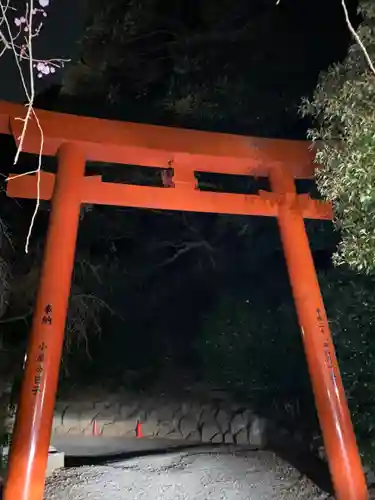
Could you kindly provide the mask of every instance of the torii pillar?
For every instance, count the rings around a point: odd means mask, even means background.
[[[52,207],[38,290],[23,379],[17,412],[16,425],[14,430],[9,459],[8,473],[3,500],[42,500],[44,491],[46,470],[60,366],[64,338],[65,326],[74,260],[81,202],[81,189],[85,168],[85,158],[81,150],[75,144],[63,144],[58,151],[58,168],[52,201]]]
[[[336,498],[340,500],[368,500],[368,493],[348,406],[322,297],[303,218],[298,208],[297,197],[294,179],[282,168],[271,169],[269,178],[273,193],[281,197],[277,218],[278,224],[300,328],[316,405]]]

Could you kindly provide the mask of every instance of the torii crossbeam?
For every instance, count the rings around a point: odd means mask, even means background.
[[[43,263],[9,461],[8,478],[5,489],[5,500],[42,500],[68,303],[81,204],[89,203],[187,211],[268,216],[277,217],[319,418],[337,500],[364,500],[368,498],[367,488],[333,344],[304,223],[304,218],[331,220],[332,214],[331,205],[296,193],[295,179],[312,178],[314,169],[313,161],[314,153],[306,142],[265,139],[112,121],[37,110],[37,115],[44,133],[43,155],[58,156],[57,174],[42,172],[40,186],[40,198],[53,201]],[[90,161],[158,167],[165,187],[147,187],[103,182],[100,176],[85,177],[85,162]],[[272,191],[251,195],[200,191],[195,175],[196,171],[269,177]],[[17,143],[22,124],[16,119],[23,116],[24,106],[0,102],[0,133],[12,135]],[[37,179],[34,174],[9,180],[7,190],[8,197],[37,198]],[[40,134],[35,122],[30,122],[23,148],[26,152],[39,154]]]

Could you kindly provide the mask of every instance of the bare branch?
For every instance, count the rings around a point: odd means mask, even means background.
[[[200,248],[204,248],[212,252],[214,249],[205,241],[199,241],[197,242],[187,242],[180,245],[176,245],[172,243],[165,242],[160,245],[160,249],[162,246],[169,247],[167,246],[177,248],[175,254],[171,257],[165,260],[156,267],[160,268],[169,265],[175,261],[180,257],[185,254],[195,249]]]
[[[25,321],[26,323],[27,318],[28,318],[32,315],[33,311],[32,309],[29,309],[27,312],[21,315],[10,317],[11,318],[0,319],[0,324],[7,324],[12,323],[18,321]]]
[[[358,34],[355,30],[350,20],[348,10],[346,5],[345,0],[341,0],[341,2],[344,13],[346,23],[351,33],[361,49],[364,55],[373,74],[375,75],[375,67],[367,50],[364,44]]]
[[[37,173],[37,193],[35,209],[33,213],[28,232],[25,245],[25,252],[28,254],[31,235],[40,204],[40,174],[44,144],[44,134],[37,115],[33,107],[35,98],[35,72],[39,78],[55,72],[57,68],[63,67],[66,60],[60,59],[41,60],[34,58],[33,49],[33,42],[34,38],[38,37],[43,26],[43,20],[47,15],[44,8],[48,6],[49,1],[45,0],[43,1],[39,0],[39,7],[35,7],[35,0],[26,1],[26,12],[24,16],[14,17],[14,23],[18,30],[14,35],[7,15],[9,9],[15,10],[9,6],[10,0],[4,2],[0,0],[0,26],[4,25],[6,30],[0,30],[0,40],[3,45],[0,56],[8,49],[12,51],[27,101],[26,108],[26,114],[24,118],[18,118],[23,124],[20,136],[17,139],[18,144],[13,164],[16,165],[23,150],[23,146],[30,120],[34,119],[40,133],[40,144],[37,170],[23,175],[31,173]],[[24,74],[21,64],[22,61],[28,61],[28,67],[27,75]],[[22,33],[24,39],[21,45],[16,44],[16,41]],[[36,25],[34,21],[36,15],[41,15],[42,19]]]

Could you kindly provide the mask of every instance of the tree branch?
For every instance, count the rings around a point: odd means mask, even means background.
[[[201,248],[206,248],[210,253],[215,250],[210,246],[208,242],[204,241],[200,241],[198,242],[190,242],[180,245],[180,247],[173,256],[167,259],[157,266],[157,268],[161,268],[166,266],[172,263],[178,259],[178,258],[194,249]],[[178,248],[179,246],[172,243],[164,242],[164,244],[160,244],[160,248],[163,246],[168,246]]]
[[[2,319],[0,319],[0,324],[4,324],[11,323],[22,320],[26,322],[26,319],[31,316],[31,315],[33,311],[32,309],[29,309],[25,314],[8,318]]]
[[[355,30],[350,20],[348,10],[346,5],[345,0],[341,0],[341,2],[344,13],[346,23],[351,33],[361,49],[364,55],[373,74],[375,75],[375,67],[369,54],[364,44],[358,34]]]

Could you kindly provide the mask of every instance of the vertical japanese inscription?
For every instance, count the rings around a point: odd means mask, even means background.
[[[35,395],[39,393],[41,389],[42,377],[43,377],[44,369],[45,352],[47,348],[47,346],[43,341],[38,347],[38,352],[36,361],[37,361],[36,371],[34,377],[34,384],[32,389],[32,393]]]
[[[52,325],[52,306],[51,304],[47,304],[44,309],[44,313],[42,317],[42,324],[45,325]]]
[[[45,342],[42,342],[38,347],[38,352],[36,362],[36,368],[34,378],[34,382],[32,392],[35,395],[41,391],[41,387],[44,373],[44,369],[45,353],[47,346]],[[47,304],[44,308],[41,323],[43,325],[49,326],[52,325],[52,312],[53,312],[51,304]]]
[[[336,383],[336,379],[333,362],[333,357],[331,351],[329,339],[329,333],[326,327],[326,322],[324,319],[324,314],[319,307],[316,310],[316,317],[318,325],[319,330],[323,338],[323,346],[325,358],[326,365],[330,373],[331,378],[334,384]]]

